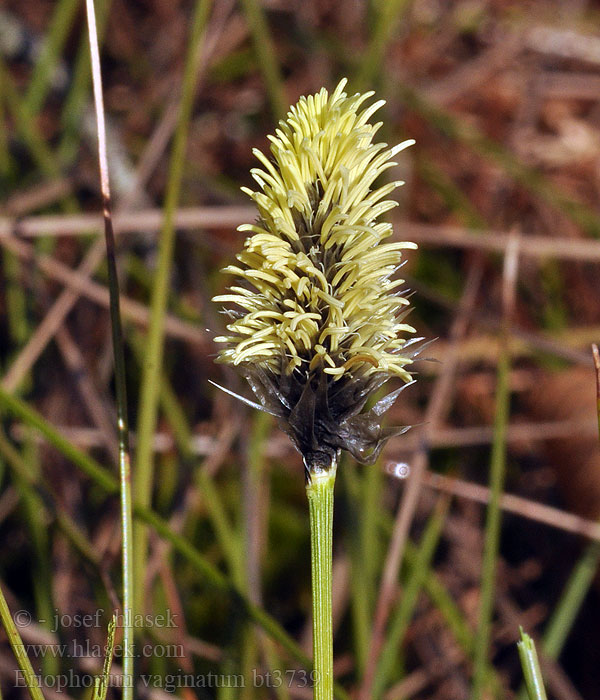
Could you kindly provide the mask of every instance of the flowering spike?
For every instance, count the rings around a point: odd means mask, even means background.
[[[251,171],[260,191],[242,188],[256,203],[259,215],[257,223],[239,227],[251,233],[238,257],[239,265],[226,268],[243,282],[214,300],[236,304],[239,310],[228,310],[233,320],[227,327],[229,334],[215,339],[224,345],[218,360],[239,367],[264,408],[276,416],[302,454],[309,473],[329,469],[343,448],[363,462],[373,462],[388,438],[405,430],[381,429],[380,416],[392,405],[400,390],[391,393],[368,412],[362,412],[370,395],[393,375],[409,383],[412,378],[406,368],[414,357],[403,334],[415,332],[404,320],[408,300],[396,289],[403,281],[393,278],[402,263],[402,250],[417,247],[411,242],[382,243],[393,232],[390,224],[376,220],[397,203],[386,198],[401,181],[372,188],[378,177],[394,164],[391,158],[414,142],[410,139],[392,148],[372,140],[382,123],[370,124],[368,120],[384,101],[362,107],[373,93],[346,95],[344,78],[330,96],[324,88],[315,95],[301,98],[270,137],[272,159],[254,149],[260,165]]]

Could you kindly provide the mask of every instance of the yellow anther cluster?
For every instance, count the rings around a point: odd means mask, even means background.
[[[360,370],[361,376],[381,372],[410,380],[405,367],[412,359],[401,354],[406,334],[415,330],[401,320],[408,301],[397,292],[403,281],[393,278],[401,262],[403,249],[416,247],[412,242],[382,242],[392,234],[391,224],[377,220],[397,203],[386,198],[402,182],[394,182],[372,189],[377,178],[393,164],[394,155],[414,142],[407,141],[394,148],[372,141],[382,123],[370,124],[369,119],[384,102],[362,106],[373,93],[346,96],[343,79],[330,96],[324,88],[318,94],[300,98],[271,138],[271,160],[258,150],[253,151],[263,167],[251,171],[260,190],[243,189],[257,203],[259,221],[239,227],[251,234],[237,258],[240,264],[225,269],[245,282],[245,286],[232,286],[227,294],[216,297],[216,301],[231,303],[244,311],[232,311],[234,319],[227,327],[230,334],[215,339],[225,345],[218,358],[234,365],[257,364],[275,375],[321,371],[336,380]]]

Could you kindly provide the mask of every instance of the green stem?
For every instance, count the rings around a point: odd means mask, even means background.
[[[60,0],[56,4],[50,25],[45,37],[42,51],[36,62],[27,90],[24,103],[26,108],[32,115],[36,115],[41,110],[50,87],[52,73],[58,63],[60,54],[63,49],[79,8],[79,0]]]
[[[384,60],[387,47],[391,39],[397,32],[397,26],[402,16],[411,5],[406,0],[390,0],[380,4],[381,9],[377,17],[375,26],[367,49],[362,58],[358,75],[354,83],[355,89],[359,91],[369,88],[381,73],[381,67]]]
[[[312,473],[306,487],[310,514],[312,591],[313,597],[313,649],[315,678],[314,687],[314,700],[333,700],[333,638],[332,615],[332,545],[334,490],[336,467],[335,462],[329,470]]]
[[[257,0],[242,0],[242,5],[246,20],[254,42],[254,47],[259,65],[264,78],[274,116],[278,119],[283,119],[286,112],[286,101],[281,68],[276,55],[275,49],[263,8]]]
[[[424,533],[418,547],[417,553],[412,563],[412,569],[403,589],[403,593],[399,604],[390,616],[389,629],[381,652],[371,696],[373,699],[383,697],[385,688],[392,674],[397,663],[397,657],[417,603],[419,595],[431,570],[431,563],[441,536],[449,503],[448,499],[442,498],[438,503],[428,522]]]
[[[517,644],[519,655],[524,676],[529,700],[547,700],[535,645],[531,637],[520,628],[521,640]]]
[[[27,655],[22,641],[16,626],[11,615],[7,602],[1,589],[0,590],[0,619],[7,634],[10,645],[16,658],[24,680],[31,696],[32,700],[44,700],[44,697],[40,689],[36,675]]]
[[[185,149],[202,55],[203,36],[212,2],[208,0],[198,0],[194,9],[183,81],[179,115],[171,154],[165,204],[165,216],[160,238],[158,261],[152,296],[150,325],[147,338],[146,359],[143,370],[140,398],[140,410],[137,429],[138,441],[136,463],[136,500],[140,505],[147,506],[151,505],[154,476],[153,439],[156,425],[160,382],[164,349],[164,328],[175,239],[175,226],[174,217],[179,201],[185,162]],[[144,609],[144,581],[147,551],[147,528],[137,523],[135,530],[136,551],[134,564],[136,599],[136,611],[141,614]]]
[[[481,597],[478,628],[476,632],[473,683],[471,696],[472,700],[480,700],[483,694],[487,676],[489,643],[491,635],[491,622],[494,598],[496,569],[500,538],[501,514],[500,500],[504,484],[506,453],[506,434],[509,410],[509,388],[508,381],[510,360],[505,346],[499,359],[494,434],[492,448],[490,476],[490,498],[487,514],[482,572]]]

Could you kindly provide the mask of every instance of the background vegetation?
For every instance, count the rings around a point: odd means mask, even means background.
[[[419,382],[404,393],[389,422],[418,426],[390,444],[374,469],[342,462],[338,478],[334,546],[335,671],[341,686],[358,698],[467,698],[472,692],[516,698],[522,678],[515,644],[522,624],[536,640],[549,697],[571,700],[598,695],[600,609],[595,574],[600,551],[600,479],[593,367],[589,345],[600,337],[600,214],[600,14],[595,3],[412,0],[135,2],[97,0],[125,325],[130,420],[134,434],[134,492],[138,513],[136,562],[137,611],[150,616],[138,639],[138,695],[223,698],[312,697],[303,670],[310,647],[310,585],[308,517],[301,461],[277,427],[211,387],[209,378],[248,395],[239,378],[213,363],[215,337],[225,322],[211,299],[227,282],[219,273],[242,243],[235,226],[255,216],[239,186],[251,184],[252,147],[262,148],[290,102],[348,76],[352,90],[373,89],[388,102],[381,112],[385,141],[417,140],[389,176],[406,180],[394,218],[396,237],[420,243],[403,270],[416,307],[411,317],[421,336],[438,338],[427,353],[440,362],[419,362]],[[61,675],[71,674],[59,697],[84,697],[86,677],[100,670],[108,622],[121,592],[113,370],[84,7],[73,0],[5,0],[0,9],[0,412],[0,578],[20,631],[53,699]],[[0,681],[7,698],[20,695],[8,641],[0,646]],[[218,680],[242,673],[244,689]],[[184,674],[192,673],[195,687],[178,687]]]

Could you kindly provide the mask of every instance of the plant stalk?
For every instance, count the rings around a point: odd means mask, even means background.
[[[45,700],[38,682],[38,678],[35,673],[25,650],[25,648],[1,588],[0,589],[0,620],[5,630],[10,645],[18,663],[19,668],[32,700]]]
[[[333,463],[329,470],[312,473],[306,487],[309,504],[311,544],[311,568],[312,590],[314,678],[314,700],[333,700],[333,638],[332,615],[332,548],[334,489],[337,464]]]
[[[104,110],[100,62],[94,0],[86,0],[86,10],[88,23],[92,79],[98,136],[98,152],[109,283],[110,303],[110,315],[114,364],[117,419],[122,540],[123,612],[123,700],[132,700],[134,684],[134,639],[133,610],[134,592],[133,569],[133,530],[131,475],[124,347],[120,309],[120,295],[116,261],[116,248],[112,220],[112,210],[107,154]]]
[[[471,700],[480,700],[484,697],[487,683],[490,676],[488,658],[491,637],[497,567],[500,543],[502,510],[500,503],[504,485],[506,466],[506,442],[507,430],[510,414],[510,393],[509,378],[511,361],[509,350],[510,329],[515,307],[515,293],[518,271],[519,249],[519,237],[512,233],[504,260],[503,283],[503,319],[500,338],[501,350],[498,366],[494,428],[490,466],[490,498],[487,510],[482,568],[482,574],[478,625],[476,629],[473,665],[473,683],[471,691]]]
[[[170,160],[164,209],[165,215],[159,241],[158,261],[153,283],[150,324],[147,337],[139,404],[140,408],[137,426],[138,437],[135,470],[136,478],[135,489],[137,503],[147,507],[151,505],[154,480],[154,458],[153,441],[158,412],[159,391],[164,351],[164,331],[171,271],[175,245],[175,212],[179,203],[182,182],[186,160],[185,155],[189,126],[193,111],[195,93],[203,55],[203,38],[212,5],[212,0],[197,0],[191,20],[190,36],[182,85],[180,107]],[[134,564],[134,584],[136,592],[135,608],[137,613],[144,613],[144,582],[146,570],[148,536],[147,527],[137,522],[134,534],[136,545]]]
[[[545,690],[539,663],[535,646],[533,639],[520,628],[521,641],[517,642],[517,646],[526,686],[526,691],[530,700],[547,700],[547,696]]]

